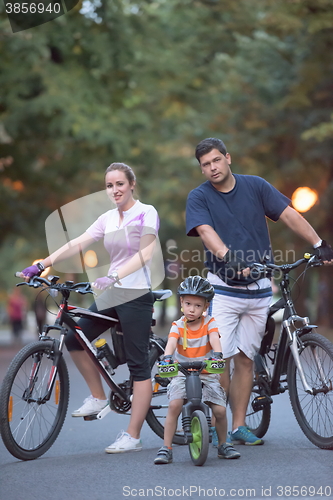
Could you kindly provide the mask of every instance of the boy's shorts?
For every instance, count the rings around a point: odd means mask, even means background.
[[[226,394],[224,390],[221,386],[219,380],[219,375],[215,374],[201,374],[200,378],[203,383],[202,394],[202,401],[206,403],[212,403],[221,406],[226,407]],[[170,401],[177,399],[186,399],[186,394],[185,383],[186,377],[181,375],[173,377],[167,387],[167,394]]]

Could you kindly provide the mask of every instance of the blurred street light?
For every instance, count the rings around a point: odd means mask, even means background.
[[[87,266],[91,268],[96,267],[96,266],[98,263],[97,255],[96,255],[95,251],[91,250],[89,250],[85,253],[84,258],[84,262]]]
[[[317,192],[313,190],[308,187],[298,187],[294,192],[291,199],[294,207],[297,211],[301,212],[305,212],[309,210],[318,200],[318,196]]]

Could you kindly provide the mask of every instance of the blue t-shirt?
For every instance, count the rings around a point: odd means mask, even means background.
[[[265,180],[257,176],[233,174],[236,181],[234,188],[228,192],[220,192],[208,181],[191,191],[188,196],[186,208],[186,230],[188,236],[199,236],[195,227],[202,225],[209,225],[214,229],[226,246],[240,258],[249,264],[253,262],[258,262],[267,255],[270,261],[273,261],[271,246],[266,217],[274,221],[278,220],[281,214],[290,203],[290,200]],[[224,264],[205,248],[207,261],[205,263],[209,270],[215,274],[218,268],[220,277],[224,279]],[[248,283],[251,281],[243,278],[238,284]]]

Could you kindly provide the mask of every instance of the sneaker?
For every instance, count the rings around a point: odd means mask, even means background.
[[[127,452],[132,451],[142,451],[142,444],[140,439],[136,439],[131,436],[126,432],[122,431],[117,437],[116,441],[106,448],[105,447],[105,452],[111,454]]]
[[[171,450],[166,446],[162,446],[158,451],[157,456],[154,461],[154,464],[167,464],[172,463],[173,459],[173,457],[172,450]]]
[[[264,441],[253,434],[248,427],[244,426],[239,426],[238,429],[230,433],[230,436],[232,444],[256,445],[260,445],[264,444]]]
[[[218,447],[218,437],[217,432],[215,427],[211,427],[212,431],[212,446],[216,448]]]
[[[241,457],[240,453],[234,449],[234,447],[226,442],[218,447],[218,458],[231,459],[237,459]]]
[[[91,395],[89,397],[84,400],[84,404],[77,410],[72,413],[72,417],[83,417],[98,414],[101,410],[107,406],[108,402],[108,400],[102,400],[95,398]]]

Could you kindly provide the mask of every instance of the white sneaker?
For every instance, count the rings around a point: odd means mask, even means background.
[[[105,452],[110,454],[117,453],[121,453],[131,451],[142,451],[142,444],[140,439],[136,439],[130,436],[127,432],[122,431],[117,437],[116,441],[112,444],[109,447],[105,448]]]
[[[72,417],[83,417],[98,414],[101,410],[107,406],[108,402],[108,400],[102,400],[95,398],[91,395],[89,397],[84,400],[84,404],[77,410],[72,413]]]

